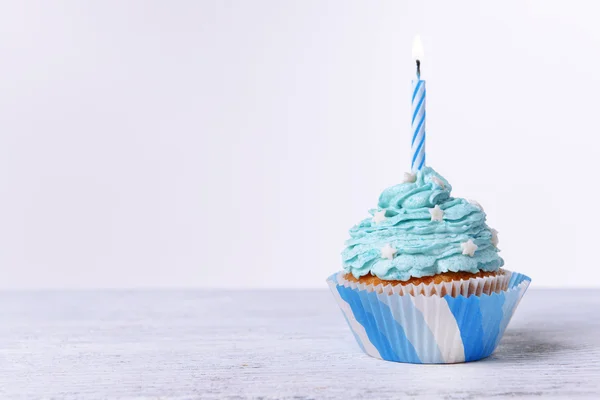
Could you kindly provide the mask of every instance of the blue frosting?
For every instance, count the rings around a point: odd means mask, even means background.
[[[404,183],[387,188],[380,196],[377,209],[370,210],[371,216],[380,211],[385,210],[386,219],[378,223],[373,222],[372,217],[365,219],[351,229],[349,239],[342,254],[344,271],[350,272],[357,278],[370,273],[384,280],[407,280],[412,277],[429,276],[450,271],[463,271],[475,273],[480,270],[489,271],[496,271],[504,264],[503,260],[498,254],[498,250],[492,243],[492,232],[485,222],[486,216],[482,209],[464,199],[451,197],[452,186],[430,167],[424,167],[417,173],[415,182]],[[470,238],[478,247],[473,256],[463,255],[461,244],[467,242]],[[393,259],[382,258],[381,250],[387,243],[397,250]],[[429,210],[437,205],[443,210],[443,221],[433,221]]]

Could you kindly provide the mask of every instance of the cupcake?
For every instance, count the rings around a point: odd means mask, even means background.
[[[371,356],[390,361],[417,363],[453,363],[477,360],[489,356],[496,348],[519,302],[530,282],[529,277],[503,268],[505,262],[499,255],[497,231],[486,225],[486,213],[477,202],[450,196],[452,188],[448,181],[431,168],[426,166],[414,174],[405,174],[404,182],[384,190],[375,209],[370,210],[370,216],[351,228],[350,237],[342,254],[343,270],[328,278],[328,283],[361,349]]]

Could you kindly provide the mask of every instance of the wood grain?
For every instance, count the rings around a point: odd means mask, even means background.
[[[371,358],[361,353],[330,294],[324,290],[304,291],[141,291],[29,292],[0,293],[0,399],[60,398],[161,399],[226,399],[441,398],[453,399],[508,398],[600,398],[600,290],[534,290],[526,294],[497,351],[488,359],[473,363],[453,365],[411,365],[385,362]]]

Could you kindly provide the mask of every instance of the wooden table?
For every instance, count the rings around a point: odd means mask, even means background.
[[[430,398],[467,399],[494,398],[600,398],[600,290],[531,290],[526,294],[497,351],[488,359],[473,363],[453,365],[415,365],[391,363],[373,359],[361,353],[330,294],[327,290],[277,291],[133,291],[0,292],[0,399],[58,398],[163,399],[233,399]]]

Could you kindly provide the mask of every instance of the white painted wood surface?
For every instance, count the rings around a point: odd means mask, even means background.
[[[473,363],[453,365],[414,365],[391,363],[373,359],[361,353],[330,293],[324,290],[283,292],[279,291],[117,291],[0,293],[0,399],[66,398],[155,399],[230,399],[437,398],[459,399],[502,398],[600,398],[600,290],[534,290],[526,294],[497,351],[488,359]]]

